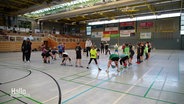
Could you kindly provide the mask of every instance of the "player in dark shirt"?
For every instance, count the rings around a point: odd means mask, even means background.
[[[80,43],[77,43],[77,45],[75,49],[76,53],[76,63],[75,65],[77,68],[79,64],[80,67],[84,67],[81,65],[81,61],[82,55],[81,54],[82,48],[80,47]],[[77,64],[78,64],[78,65],[77,66]]]
[[[138,43],[137,46],[137,62],[135,63],[140,64],[140,60],[141,62],[140,57],[141,52],[140,43]]]

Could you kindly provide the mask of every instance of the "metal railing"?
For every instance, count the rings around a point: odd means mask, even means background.
[[[65,43],[70,42],[85,42],[86,39],[76,38],[69,38],[57,37],[50,35],[49,38],[50,38],[56,41],[56,42],[60,42],[62,43],[65,42],[63,43],[67,42]]]
[[[0,35],[0,41],[23,41],[26,36],[18,36],[4,35]],[[33,39],[30,41],[42,41],[44,37],[33,36]],[[27,38],[29,38],[28,36]]]
[[[70,38],[56,37],[51,35],[46,37],[35,36],[31,36],[34,38],[30,40],[33,41],[40,41],[40,42],[44,40],[44,39],[48,37],[49,38],[50,38],[59,43],[62,42],[60,43],[74,42],[85,42],[86,39],[76,38]],[[0,35],[0,41],[16,41],[14,42],[19,41],[23,41],[26,36],[20,36],[6,35]],[[28,36],[27,38],[29,38]]]

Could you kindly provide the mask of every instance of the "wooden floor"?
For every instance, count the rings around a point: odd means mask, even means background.
[[[42,63],[41,54],[40,52],[33,52],[31,58],[31,63],[26,63],[22,62],[22,55],[20,52],[10,53],[0,53],[0,104],[59,104],[59,98],[63,104],[184,104],[184,98],[183,100],[184,92],[184,51],[174,50],[156,50],[151,53],[151,58],[148,60],[140,64],[135,63],[136,59],[136,55],[135,55],[132,66],[126,69],[124,69],[118,74],[116,69],[110,68],[110,72],[108,76],[105,71],[107,67],[108,55],[100,55],[99,63],[99,67],[103,69],[99,74],[96,66],[93,61],[90,66],[90,69],[86,69],[87,64],[89,60],[85,55],[83,56],[82,63],[85,68],[80,68],[72,66],[60,66],[61,61],[58,57],[58,59],[50,64],[46,64]],[[66,51],[71,55],[73,66],[75,62],[75,52],[71,50]]]

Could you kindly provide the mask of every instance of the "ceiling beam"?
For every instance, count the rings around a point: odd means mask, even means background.
[[[127,16],[132,18],[133,17],[141,14],[142,13],[146,13],[143,15],[150,14],[154,14],[154,15],[160,12],[161,13],[160,11],[172,10],[172,8],[177,8],[178,10],[176,11],[182,11],[183,7],[183,0],[138,0],[118,0],[118,1],[110,3],[105,3],[101,5],[97,5],[87,8],[77,9],[70,11],[65,12],[61,12],[54,14],[41,17],[39,18],[42,20],[48,20],[50,19],[55,20],[59,20],[76,21],[86,20],[93,19],[112,19],[120,16],[124,17],[128,17]],[[35,4],[34,6],[39,7],[39,9],[44,6],[49,6],[45,4],[47,3],[42,3],[45,1],[41,0],[42,4],[32,0],[20,0],[16,2],[21,2],[31,4]],[[32,6],[27,9],[27,8],[22,12],[21,13],[25,12],[29,12],[31,11],[38,10],[38,8],[31,9],[33,6]],[[123,9],[127,7],[127,6],[131,8],[137,8],[135,9],[131,9],[127,11],[123,11]],[[117,7],[121,12],[116,12],[117,11]],[[70,18],[70,20],[65,19],[66,17]],[[89,15],[81,16],[84,14],[88,14]],[[126,1],[131,1],[129,2],[124,2]],[[10,0],[13,1],[17,1],[15,0]],[[30,2],[34,2],[35,3],[30,3]],[[114,11],[111,10],[115,10],[115,13]],[[101,12],[102,14],[98,13]],[[174,5],[177,4],[176,6]],[[93,14],[96,13],[95,15]],[[163,6],[163,10],[162,8]],[[119,3],[116,3],[117,2]],[[177,3],[174,3],[175,2]],[[19,11],[18,12],[20,13]]]
[[[139,1],[141,2],[135,2],[135,0],[127,0],[123,1],[125,0],[121,0],[119,1],[108,3],[101,5],[97,5],[93,6],[80,9],[73,10],[71,11],[63,12],[47,16],[44,16],[40,18],[41,20],[54,19],[64,17],[75,15],[80,15],[86,13],[92,13],[96,11],[110,10],[114,8],[120,7],[128,5],[132,5],[144,3],[145,2]]]
[[[21,2],[17,0],[11,0],[11,1],[16,3],[26,5],[30,5],[24,2]]]
[[[23,9],[16,6],[4,4],[0,4],[1,7],[9,8],[16,9]]]
[[[143,0],[145,1],[145,4],[148,8],[153,14],[154,15],[156,15],[155,9],[150,3],[149,4],[147,0]]]
[[[33,2],[30,0],[19,0],[21,1],[29,3],[36,5],[39,5],[37,6],[41,5],[41,4]]]
[[[183,4],[183,0],[181,0],[181,7],[180,11],[182,14]]]

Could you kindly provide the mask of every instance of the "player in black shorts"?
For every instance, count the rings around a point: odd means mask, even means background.
[[[69,60],[71,66],[72,64],[71,63],[71,59],[68,54],[69,53],[65,52],[62,54],[62,60],[63,58],[61,65],[66,65],[66,61]]]
[[[128,55],[124,54],[120,54],[122,55],[119,55],[120,60],[120,64],[121,66],[120,67],[122,68],[122,63],[124,66],[124,68],[128,68],[127,67],[129,60],[129,59]]]
[[[56,49],[55,47],[52,51],[52,59],[55,60],[56,60],[56,55],[58,52],[57,53]]]
[[[148,60],[150,57],[150,55],[152,47],[150,42],[147,42],[148,46]]]
[[[137,62],[135,63],[140,64],[140,60],[141,62],[140,57],[141,52],[140,43],[138,43],[137,46]]]
[[[81,61],[82,55],[81,54],[82,48],[80,47],[80,43],[77,43],[77,45],[75,49],[76,53],[76,61],[75,65],[77,68],[79,64],[79,67],[84,67],[81,65]],[[77,64],[78,64],[78,65],[77,66]]]
[[[130,51],[129,62],[129,66],[133,64],[132,63],[133,57],[135,53],[133,49],[133,47],[130,43],[129,48],[130,46]]]
[[[48,48],[48,49],[45,55],[46,57],[47,63],[50,63],[50,58],[52,55],[51,48]]]
[[[116,54],[111,54],[109,57],[108,66],[106,72],[109,73],[109,67],[110,67],[112,62],[114,62],[117,68],[117,71],[120,72],[118,64],[119,58],[120,57]]]
[[[144,58],[143,54],[144,56],[144,51],[145,47],[143,42],[141,42],[140,45],[140,51],[141,49],[140,54],[140,63],[143,62],[143,56]]]

